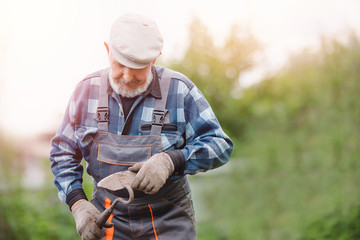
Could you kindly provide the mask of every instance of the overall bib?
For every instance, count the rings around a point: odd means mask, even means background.
[[[106,91],[108,76],[107,70],[102,73],[99,94],[99,102],[96,117],[98,124],[98,131],[94,138],[91,148],[89,163],[89,167],[90,173],[94,179],[94,189],[92,203],[102,212],[119,196],[125,198],[129,197],[126,190],[112,191],[97,187],[97,182],[113,173],[126,170],[131,166],[139,162],[146,161],[154,154],[162,152],[161,136],[162,122],[167,111],[165,109],[167,96],[172,74],[172,71],[165,69],[160,81],[162,99],[155,99],[153,117],[154,119],[151,130],[150,135],[121,135],[113,134],[108,132],[108,121],[109,117],[108,98]],[[152,195],[148,195],[140,191],[134,191],[135,199],[131,204],[125,205],[119,202],[113,212],[108,221],[114,223],[114,227],[105,230],[107,235],[103,239],[107,240],[114,239],[150,239],[163,240],[170,239],[175,240],[196,239],[196,235],[194,221],[194,214],[189,186],[186,176],[171,181],[169,179],[162,188],[156,193]]]

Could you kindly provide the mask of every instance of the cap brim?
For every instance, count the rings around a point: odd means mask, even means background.
[[[121,64],[127,67],[135,69],[142,69],[148,66],[151,62],[145,63],[139,63],[132,61],[121,54],[121,53],[111,46],[111,43],[110,45],[110,51],[112,55],[115,59],[117,61]]]

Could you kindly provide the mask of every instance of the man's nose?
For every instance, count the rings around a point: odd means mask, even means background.
[[[123,75],[123,79],[127,82],[131,82],[133,80],[134,76],[134,75],[131,69],[127,67],[124,69]]]

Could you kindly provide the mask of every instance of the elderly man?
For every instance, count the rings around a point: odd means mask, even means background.
[[[89,75],[78,84],[70,100],[61,125],[51,143],[50,162],[60,200],[68,204],[74,216],[77,231],[82,239],[177,239],[196,239],[193,209],[190,190],[186,175],[194,174],[221,166],[229,160],[233,147],[232,141],[223,131],[209,104],[195,85],[184,75],[166,68],[153,65],[161,53],[163,45],[162,37],[156,24],[147,17],[135,14],[126,14],[119,17],[112,26],[109,42],[105,44],[109,58],[110,67]],[[128,197],[127,191],[110,191],[97,186],[98,182],[111,174],[127,170],[137,173],[131,185],[135,192],[135,200],[129,205],[118,203],[108,221],[114,224],[101,230],[95,222],[99,215],[118,197]],[[87,163],[87,171],[94,179],[93,199],[89,202],[82,187],[83,168],[80,163],[83,157]]]

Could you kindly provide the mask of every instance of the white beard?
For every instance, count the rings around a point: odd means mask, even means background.
[[[112,88],[115,92],[123,97],[130,98],[132,98],[138,96],[144,92],[146,91],[152,80],[153,76],[151,70],[151,68],[149,68],[148,77],[147,75],[146,81],[144,85],[134,89],[130,90],[126,90],[122,88],[120,83],[115,83],[112,76],[112,72],[110,69],[109,76],[109,81]],[[126,84],[122,78],[117,80],[123,84]],[[127,84],[130,85],[135,84],[133,83]]]

